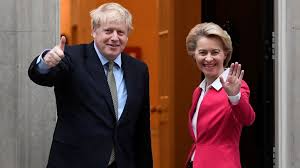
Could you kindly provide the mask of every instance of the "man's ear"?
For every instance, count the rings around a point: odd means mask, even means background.
[[[96,37],[96,33],[93,29],[91,34],[94,39]]]
[[[91,31],[92,31],[91,34],[94,39],[96,36],[96,28],[94,26]]]

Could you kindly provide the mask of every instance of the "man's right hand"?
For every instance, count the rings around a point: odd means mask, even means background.
[[[49,68],[55,67],[64,57],[64,49],[66,41],[66,39],[63,35],[60,40],[60,43],[49,51],[44,57],[43,59],[46,64],[47,64]]]

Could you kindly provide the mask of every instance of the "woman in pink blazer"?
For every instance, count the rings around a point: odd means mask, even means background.
[[[230,60],[232,53],[232,43],[229,35],[220,27],[213,23],[203,23],[195,26],[189,33],[186,39],[186,45],[188,54],[192,56],[198,68],[204,75],[204,79],[194,91],[192,99],[192,105],[189,111],[189,120],[188,127],[192,138],[194,142],[189,153],[186,165],[187,168],[241,168],[240,161],[239,145],[240,137],[243,126],[251,125],[255,119],[255,113],[249,102],[250,91],[248,85],[243,80],[244,70],[241,69],[241,64],[236,63],[232,63],[229,68],[225,68]]]

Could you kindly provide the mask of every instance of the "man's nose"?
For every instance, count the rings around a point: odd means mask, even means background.
[[[118,35],[117,31],[113,31],[112,35],[112,39],[118,39]]]

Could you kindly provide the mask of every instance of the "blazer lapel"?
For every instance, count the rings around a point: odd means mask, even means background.
[[[195,135],[193,131],[192,124],[192,119],[194,114],[196,110],[197,105],[202,89],[199,87],[197,87],[194,92],[193,94],[192,101],[192,105],[189,111],[189,120],[188,118],[189,126],[190,134],[191,134],[194,140],[195,142],[196,140],[196,139]]]
[[[112,114],[112,115],[116,115],[114,113],[113,102],[110,93],[109,89],[110,90],[108,85],[106,76],[104,71],[103,66],[94,48],[94,45],[92,41],[87,47],[87,56],[85,64],[87,69],[94,80],[95,85],[92,86],[94,86],[96,91],[100,92],[100,95],[103,95],[107,103]]]

